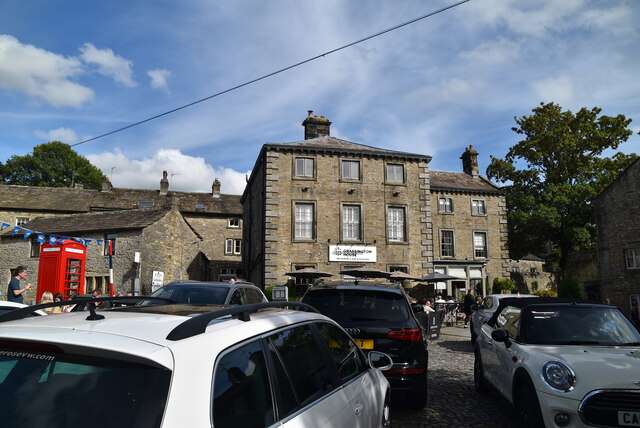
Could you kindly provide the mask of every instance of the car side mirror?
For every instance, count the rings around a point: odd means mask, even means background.
[[[512,344],[507,331],[505,329],[499,328],[494,330],[493,330],[491,334],[492,339],[498,342],[501,342],[505,344],[506,348],[510,348]]]
[[[370,367],[378,369],[383,371],[391,369],[393,365],[393,361],[391,357],[384,353],[377,351],[370,351],[367,356],[368,363]]]
[[[418,303],[412,303],[411,306],[413,312],[416,313],[424,312],[424,307],[422,304]]]

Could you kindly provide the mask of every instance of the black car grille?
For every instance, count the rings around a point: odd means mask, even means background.
[[[587,394],[580,404],[578,409],[581,418],[584,423],[597,426],[618,427],[618,411],[625,411],[640,412],[640,390],[598,390]]]

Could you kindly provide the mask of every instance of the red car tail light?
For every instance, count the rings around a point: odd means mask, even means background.
[[[420,342],[422,339],[422,331],[419,329],[406,329],[402,330],[398,330],[392,331],[387,334],[387,338],[398,340],[408,341],[415,342]]]
[[[425,368],[403,368],[399,369],[391,369],[383,371],[384,373],[391,374],[420,374],[425,372]]]

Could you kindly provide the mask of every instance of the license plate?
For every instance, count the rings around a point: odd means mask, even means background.
[[[622,411],[618,411],[618,425],[623,426],[636,426],[640,427],[640,412]]]
[[[370,339],[354,339],[354,340],[358,346],[362,349],[373,349],[374,347],[374,340]]]

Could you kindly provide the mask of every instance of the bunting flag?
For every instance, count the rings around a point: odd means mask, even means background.
[[[10,235],[15,236],[19,233],[24,233],[23,239],[26,239],[34,234],[37,236],[36,241],[42,243],[48,243],[52,245],[60,244],[67,240],[72,240],[81,244],[87,247],[91,242],[95,242],[101,246],[104,240],[78,237],[59,236],[55,235],[50,235],[35,231],[30,230],[19,226],[14,226]],[[11,226],[11,224],[6,222],[1,222],[1,231]]]

